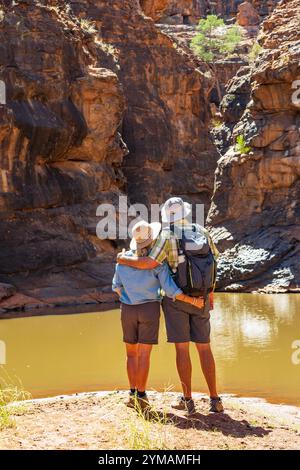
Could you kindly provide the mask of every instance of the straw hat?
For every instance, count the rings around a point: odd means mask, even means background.
[[[132,229],[132,239],[130,243],[130,249],[135,250],[144,248],[150,245],[158,236],[160,232],[161,228],[161,223],[157,222],[150,223],[150,224],[143,220],[137,222]]]

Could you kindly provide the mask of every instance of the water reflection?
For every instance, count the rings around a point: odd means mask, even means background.
[[[299,312],[300,300],[300,295],[281,295],[233,294],[228,296],[224,294],[218,294],[216,301],[216,308],[213,314],[213,342],[223,389],[230,392],[258,395],[266,397],[274,401],[283,401],[300,404],[299,394],[300,386],[300,368],[296,368],[292,363],[291,359],[292,343],[295,338],[300,337],[300,316],[296,314],[297,306]]]
[[[7,376],[20,379],[26,389],[36,396],[42,396],[88,390],[123,388],[127,387],[127,382],[124,364],[124,347],[121,340],[121,331],[119,317],[119,310],[115,311],[69,315],[60,315],[0,320],[0,341],[4,341],[6,346],[7,365],[0,369],[0,378],[7,380]],[[298,314],[300,305],[300,295],[217,294],[215,300],[215,309],[212,315],[212,341],[217,363],[219,382],[222,391],[247,395],[267,397],[270,401],[291,403],[300,405],[300,367],[293,364],[291,358],[293,352],[292,345],[293,341],[300,340],[300,315]],[[180,389],[175,365],[174,346],[166,343],[164,324],[162,323],[159,346],[154,349],[150,378],[150,383],[153,388],[160,389],[172,384],[175,389]],[[196,353],[192,347],[194,383],[195,390],[206,391]]]
[[[233,355],[237,357],[237,347],[240,345],[262,347],[268,346],[275,338],[278,334],[278,324],[281,319],[287,323],[291,323],[293,316],[289,312],[285,315],[284,308],[280,308],[281,316],[276,315],[275,306],[268,297],[266,304],[262,306],[261,297],[255,296],[251,294],[251,298],[244,294],[243,299],[240,294],[234,294],[228,299],[227,295],[219,294],[217,298],[215,311],[213,314],[213,324],[215,337],[221,336],[223,349],[225,345],[223,338],[225,336],[226,347],[231,347],[230,356],[235,351]],[[289,309],[289,303],[285,301],[285,308]]]

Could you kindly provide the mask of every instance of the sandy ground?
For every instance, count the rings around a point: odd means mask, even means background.
[[[150,422],[138,416],[135,411],[124,406],[124,401],[127,396],[127,392],[99,392],[27,401],[21,409],[15,408],[12,427],[0,430],[0,449],[7,449],[168,449],[300,449],[300,408],[269,404],[262,400],[227,396],[222,397],[227,411],[223,414],[212,414],[208,412],[208,400],[203,394],[194,395],[198,414],[189,419],[181,412],[172,410],[169,405],[174,401],[175,393],[149,393],[152,402],[158,413]]]

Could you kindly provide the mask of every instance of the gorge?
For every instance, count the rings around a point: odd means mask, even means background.
[[[0,254],[0,308],[2,313],[13,309],[78,304],[95,304],[112,300],[110,284],[115,257],[121,246],[113,240],[100,240],[96,235],[96,209],[100,203],[118,204],[119,195],[128,195],[131,203],[160,203],[171,195],[179,195],[190,202],[204,204],[209,228],[221,253],[217,289],[226,291],[299,292],[299,197],[300,149],[299,145],[300,105],[295,94],[300,76],[300,40],[298,24],[300,6],[297,0],[286,1],[250,2],[257,13],[257,31],[261,52],[251,65],[248,60],[229,70],[224,61],[226,91],[220,106],[220,125],[213,127],[212,93],[215,83],[211,67],[194,56],[188,47],[181,47],[161,24],[188,28],[208,13],[218,13],[229,23],[235,20],[240,2],[116,0],[112,1],[97,0],[45,1],[22,0],[17,3],[1,0],[0,5],[0,79],[5,85],[7,99],[0,104],[1,209],[0,214],[1,249]],[[242,136],[250,151],[243,154],[235,143],[238,136]]]

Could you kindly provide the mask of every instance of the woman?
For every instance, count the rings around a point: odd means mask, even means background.
[[[150,364],[151,347],[158,342],[160,311],[161,291],[162,289],[167,297],[180,300],[191,304],[202,309],[204,301],[200,298],[193,298],[186,295],[177,287],[170,274],[167,264],[163,264],[151,270],[141,270],[117,263],[112,285],[113,290],[118,293],[121,303],[121,318],[123,333],[123,339],[126,345],[127,359],[127,370],[130,387],[129,398],[127,406],[131,407],[138,406],[144,411],[150,408],[146,392],[146,387]],[[127,256],[146,256],[160,233],[161,223],[148,223],[140,220],[132,229],[132,238]]]

